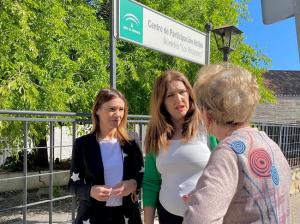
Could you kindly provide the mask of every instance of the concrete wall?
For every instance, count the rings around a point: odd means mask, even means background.
[[[15,172],[11,172],[13,173],[1,174],[0,175],[0,192],[12,191],[13,190],[22,190],[24,187],[24,178],[23,173]],[[26,175],[30,176],[34,176],[32,177],[28,177],[27,182],[27,188],[30,189],[35,189],[39,188],[48,187],[49,185],[49,174],[44,174],[49,172],[44,171],[40,173],[36,172],[30,172]],[[53,185],[56,186],[63,186],[67,185],[69,178],[69,170],[65,170],[67,171],[59,171],[55,173],[53,173]]]
[[[268,123],[278,123],[282,124],[293,123],[300,123],[300,96],[278,96],[278,100],[276,104],[262,104],[258,105],[256,112],[254,116],[253,121],[257,122]]]

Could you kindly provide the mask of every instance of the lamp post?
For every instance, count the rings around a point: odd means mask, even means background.
[[[217,28],[212,30],[212,32],[214,35],[217,45],[218,49],[223,52],[223,61],[227,62],[228,61],[229,53],[234,50],[240,40],[239,35],[243,33],[243,32],[236,27],[231,25],[232,26],[225,26]]]

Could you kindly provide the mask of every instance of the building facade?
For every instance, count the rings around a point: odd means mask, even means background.
[[[266,103],[258,105],[253,121],[258,122],[266,123],[285,124],[300,124],[300,71],[289,71],[271,70],[263,74],[265,85],[272,90],[277,98],[276,104]]]

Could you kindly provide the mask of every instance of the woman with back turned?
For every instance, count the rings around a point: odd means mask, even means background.
[[[194,88],[199,106],[202,111],[206,128],[209,134],[215,135],[220,142],[217,147],[212,153],[210,159],[201,176],[194,191],[190,195],[188,201],[188,208],[184,220],[184,224],[197,224],[220,223],[230,224],[237,223],[258,224],[289,223],[289,190],[291,182],[291,171],[287,161],[278,145],[268,137],[266,133],[251,127],[250,122],[252,116],[259,101],[258,85],[254,76],[247,70],[230,64],[204,66],[200,71]]]

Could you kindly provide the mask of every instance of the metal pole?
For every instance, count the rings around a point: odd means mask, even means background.
[[[76,201],[75,196],[72,197],[71,213],[72,219],[72,224],[75,219],[75,217]],[[72,143],[74,144],[76,137],[76,121],[72,123]]]
[[[281,149],[282,147],[282,139],[283,125],[280,125],[279,134],[279,139],[278,144]]]
[[[49,223],[52,224],[53,220],[52,221],[53,209],[53,174],[53,170],[54,146],[54,127],[53,122],[50,122],[50,150],[49,169],[49,205]]]
[[[207,35],[206,42],[206,53],[205,64],[210,64],[210,43],[211,35],[212,25],[211,23],[207,23],[205,26],[206,31]]]
[[[116,89],[116,39],[114,35],[115,31],[115,22],[114,11],[115,7],[114,4],[114,0],[110,0],[110,87]]]
[[[59,157],[60,160],[58,161],[62,161],[62,145],[63,135],[62,130],[63,132],[63,127],[61,123],[60,128],[60,159]]]
[[[23,196],[23,206],[24,204],[23,211],[23,223],[26,224],[27,222],[27,158],[28,140],[28,123],[29,122],[25,121],[23,126],[24,140],[24,145],[23,154],[24,152],[23,161],[23,171],[24,179]]]
[[[143,132],[142,134],[143,130],[143,125],[141,122],[139,125],[139,135],[140,147],[142,147],[143,137]]]
[[[223,53],[223,60],[224,62],[228,62],[229,55],[230,51],[228,47],[225,47],[222,49]]]

